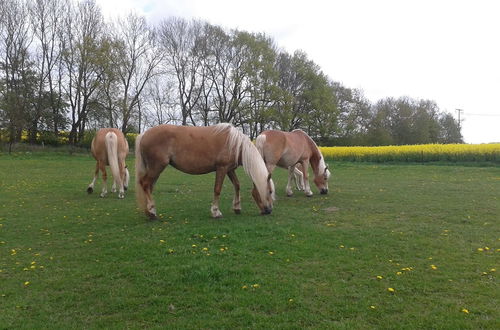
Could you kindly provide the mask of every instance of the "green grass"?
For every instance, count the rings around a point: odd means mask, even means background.
[[[88,155],[32,154],[0,155],[0,328],[114,328],[241,328],[430,329],[499,329],[499,323],[500,168],[421,165],[387,165],[331,163],[333,169],[329,196],[315,194],[311,199],[298,192],[291,198],[285,197],[286,171],[277,169],[274,176],[279,197],[270,216],[260,216],[250,194],[251,185],[243,171],[238,171],[242,184],[243,214],[237,216],[231,211],[232,186],[226,178],[220,205],[225,218],[217,220],[209,218],[214,175],[188,176],[169,167],[161,176],[154,193],[161,221],[150,222],[136,210],[133,185],[124,200],[118,200],[115,194],[99,199],[100,180],[93,195],[85,193],[92,176],[94,161]],[[133,160],[128,160],[129,167],[133,170]]]

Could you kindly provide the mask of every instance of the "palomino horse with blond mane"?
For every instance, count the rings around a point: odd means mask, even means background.
[[[212,217],[217,218],[223,217],[219,207],[220,194],[224,178],[228,176],[234,186],[235,192],[233,203],[233,209],[238,215],[241,211],[240,196],[239,192],[240,186],[235,171],[238,166],[242,165],[245,171],[252,179],[254,186],[252,194],[262,214],[269,214],[272,210],[274,185],[263,160],[258,151],[248,137],[228,123],[205,127],[196,127],[165,125],[161,125],[151,128],[137,137],[135,150],[136,156],[136,194],[139,207],[152,219],[156,218],[155,204],[152,196],[153,186],[166,166],[170,164],[176,169],[189,174],[204,174],[216,171],[214,191],[214,196],[211,208]]]
[[[298,129],[291,132],[285,132],[277,130],[268,130],[261,133],[256,140],[256,145],[264,160],[268,169],[269,173],[272,173],[275,167],[278,166],[289,170],[288,182],[286,190],[288,196],[293,195],[292,186],[292,180],[294,175],[298,175],[302,176],[297,184],[299,186],[303,185],[306,196],[312,196],[312,192],[308,180],[308,167],[311,166],[314,174],[314,182],[322,194],[328,194],[328,180],[330,176],[330,172],[319,149],[313,140],[302,130]],[[302,168],[298,169],[299,165]]]
[[[102,188],[101,197],[105,197],[107,193],[107,181],[106,165],[110,166],[113,178],[112,192],[116,192],[118,188],[118,198],[124,198],[125,194],[124,191],[127,189],[129,181],[129,173],[125,163],[126,157],[129,151],[128,143],[123,133],[119,130],[115,128],[103,128],[98,130],[92,141],[91,148],[91,153],[97,162],[94,177],[87,189],[88,194],[93,192],[95,182],[101,169],[103,183]]]

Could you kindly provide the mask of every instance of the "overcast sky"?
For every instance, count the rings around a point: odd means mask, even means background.
[[[463,109],[462,133],[467,143],[500,142],[500,1],[474,0],[467,1],[453,0],[344,0],[170,0],[97,0],[107,18],[111,18],[134,11],[147,17],[148,21],[153,24],[170,16],[201,19],[226,28],[265,33],[273,38],[278,46],[290,52],[301,49],[333,80],[342,82],[346,87],[362,89],[369,100],[375,102],[381,98],[407,96],[418,99],[423,98],[436,101],[441,110],[457,115],[456,109]]]

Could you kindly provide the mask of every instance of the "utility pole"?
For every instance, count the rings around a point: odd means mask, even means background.
[[[458,123],[459,129],[461,132],[461,112],[462,114],[464,110],[462,109],[456,109],[456,110],[458,113]]]

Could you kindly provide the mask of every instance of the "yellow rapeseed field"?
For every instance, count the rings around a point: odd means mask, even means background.
[[[320,147],[320,149],[326,159],[333,160],[358,161],[371,161],[375,162],[394,161],[424,162],[435,161],[500,161],[500,142],[493,144],[433,144],[415,145],[393,146],[365,147]]]

